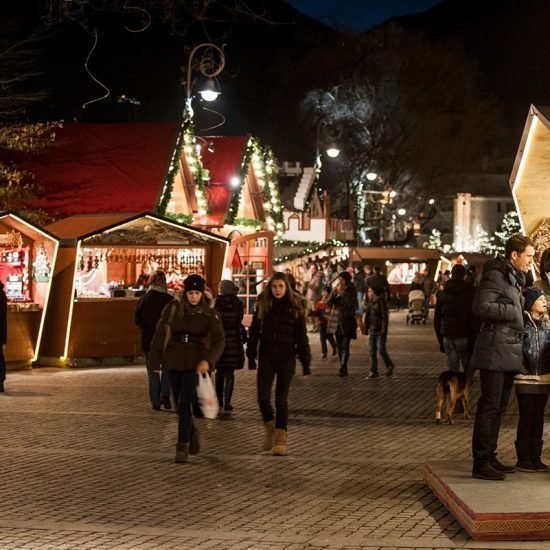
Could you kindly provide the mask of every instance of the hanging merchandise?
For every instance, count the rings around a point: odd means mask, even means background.
[[[50,278],[51,274],[51,268],[46,252],[44,245],[40,244],[39,250],[33,263],[33,279],[37,282],[48,282]]]

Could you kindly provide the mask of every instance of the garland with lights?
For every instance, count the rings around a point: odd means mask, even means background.
[[[261,223],[259,220],[252,218],[235,218],[233,221],[233,225],[238,226],[248,227],[261,228]]]
[[[267,215],[268,228],[281,236],[284,232],[283,210],[280,198],[275,167],[275,160],[271,150],[262,146],[259,140],[251,137],[248,141],[240,171],[241,186],[233,192],[226,220],[226,225],[238,225],[242,218],[237,218],[242,194],[242,185],[249,173],[251,164],[253,166],[258,183],[262,191],[264,203],[263,205]]]
[[[349,242],[340,241],[336,239],[333,239],[325,242],[317,242],[309,243],[306,248],[298,252],[275,258],[273,262],[275,265],[283,263],[303,257],[325,249],[334,247],[353,246],[353,243]],[[306,243],[299,241],[280,240],[280,239],[275,242],[276,246],[284,246],[297,247]]]
[[[179,214],[171,213],[166,213],[165,216],[166,217],[178,223],[188,225],[192,225],[193,223],[193,214],[189,214],[177,213]]]
[[[157,214],[165,217],[167,208],[172,196],[175,177],[180,168],[180,164],[179,160],[185,152],[187,164],[194,178],[197,189],[197,202],[199,210],[199,215],[205,215],[208,211],[208,204],[206,198],[206,183],[209,179],[209,175],[208,170],[203,167],[200,154],[200,146],[197,146],[193,123],[189,120],[185,120],[181,126],[173,153],[170,161],[167,175],[159,204],[157,208]],[[194,217],[191,215],[191,224]]]

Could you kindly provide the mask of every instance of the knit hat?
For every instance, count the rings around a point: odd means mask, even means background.
[[[524,307],[525,311],[531,311],[534,304],[541,296],[544,296],[544,293],[542,289],[535,287],[527,287],[523,292],[524,300],[525,298]]]
[[[222,295],[226,295],[237,294],[238,290],[238,287],[230,280],[221,280],[219,284],[219,293]]]
[[[347,271],[343,271],[337,276],[340,278],[345,279],[343,280],[347,283],[345,284],[350,284],[352,280],[352,278],[351,274]]]
[[[205,286],[205,281],[200,275],[196,274],[190,274],[184,281],[184,291],[186,292],[193,291],[197,291],[204,292]]]

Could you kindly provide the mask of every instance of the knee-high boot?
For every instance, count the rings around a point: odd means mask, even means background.
[[[531,456],[531,460],[533,465],[537,471],[548,471],[548,466],[541,461],[541,457],[543,445],[543,440],[530,440]]]
[[[531,440],[516,440],[515,443],[516,451],[518,459],[516,465],[517,470],[525,472],[536,472],[536,468],[532,461]]]

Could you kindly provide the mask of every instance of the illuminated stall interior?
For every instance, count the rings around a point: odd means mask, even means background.
[[[169,290],[174,295],[183,288],[183,281],[190,273],[198,273],[206,279],[209,288],[217,289],[222,273],[228,246],[227,239],[150,214],[128,215],[98,215],[74,216],[52,224],[48,229],[61,238],[60,264],[54,278],[55,305],[46,322],[46,335],[41,352],[41,356],[75,365],[117,358],[131,359],[141,355],[139,332],[133,320],[137,300],[146,291],[151,273],[159,269],[166,272]]]
[[[15,214],[8,212],[0,212],[0,280],[3,284],[8,303],[8,334],[5,355],[6,361],[14,366],[29,366],[36,358],[42,334],[42,325],[49,298],[52,271],[56,260],[58,240],[49,233],[31,224]]]
[[[510,182],[520,221],[524,234],[533,238],[538,255],[550,245],[550,215],[549,211],[550,197],[550,106],[539,106],[531,105],[511,175]]]

